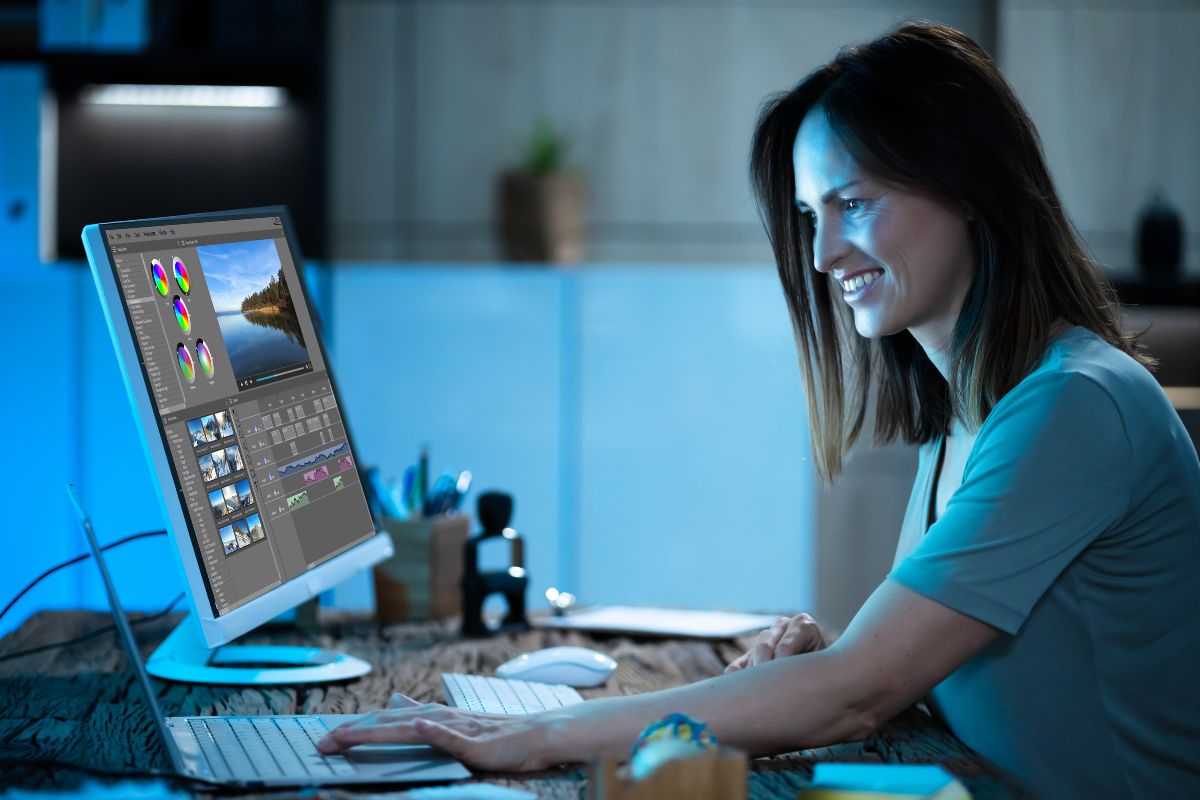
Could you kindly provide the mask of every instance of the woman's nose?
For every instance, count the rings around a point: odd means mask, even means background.
[[[818,222],[814,233],[813,248],[814,265],[816,270],[822,273],[828,273],[838,261],[848,254],[852,247],[843,235],[841,225]]]

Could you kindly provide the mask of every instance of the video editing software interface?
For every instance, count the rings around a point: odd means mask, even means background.
[[[196,551],[203,566],[214,614],[222,615],[372,536],[373,527],[339,408],[279,216],[191,222],[162,221],[158,227],[109,227],[103,233],[190,522]]]

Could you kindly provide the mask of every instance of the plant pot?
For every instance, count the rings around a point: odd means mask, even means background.
[[[503,258],[512,261],[570,263],[582,261],[583,253],[584,225],[583,219],[585,186],[581,176],[563,173],[543,176],[520,172],[509,172],[501,175],[497,195],[497,218]]]

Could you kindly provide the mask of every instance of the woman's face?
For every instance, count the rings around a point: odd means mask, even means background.
[[[824,110],[817,106],[803,120],[794,143],[794,162],[797,206],[814,219],[814,262],[817,270],[830,276],[853,311],[856,329],[863,337],[876,338],[908,329],[926,349],[943,352],[971,284],[975,262],[966,212],[923,194],[917,194],[873,179],[859,168],[829,126]]]

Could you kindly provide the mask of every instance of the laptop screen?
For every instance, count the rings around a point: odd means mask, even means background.
[[[281,216],[224,216],[102,225],[101,230],[164,442],[214,614],[223,615],[371,537],[374,530],[347,433],[295,259]]]

